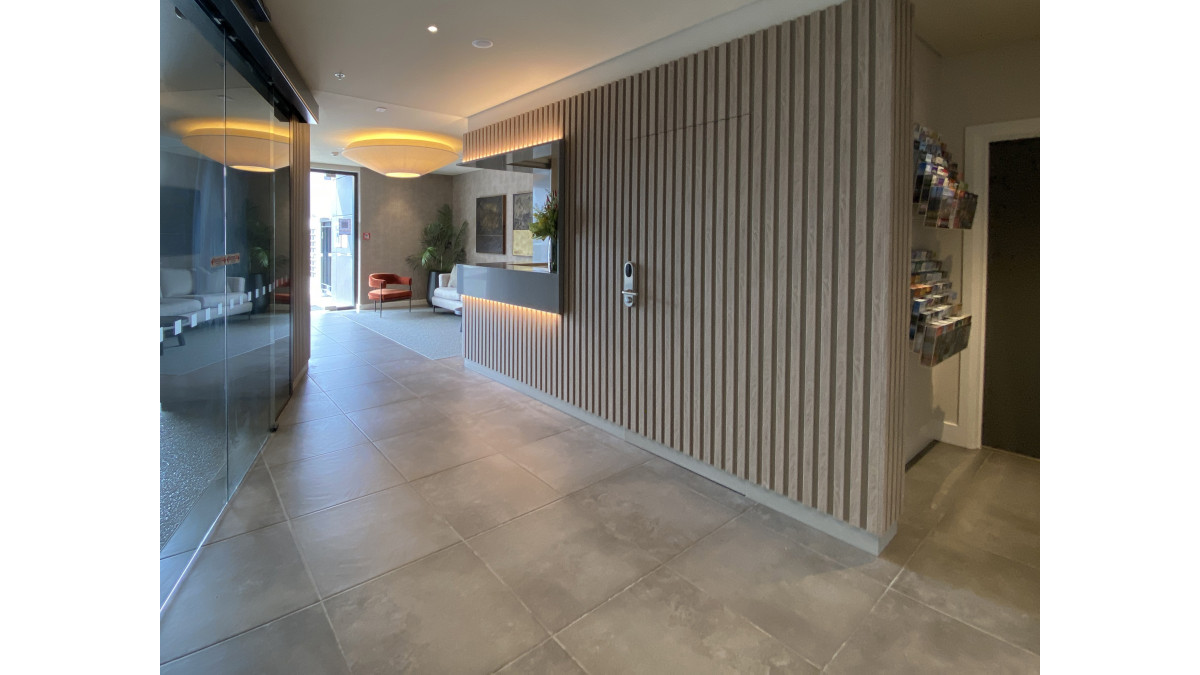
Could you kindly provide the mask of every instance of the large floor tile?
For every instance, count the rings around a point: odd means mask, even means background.
[[[264,461],[272,467],[288,462],[307,458],[364,443],[369,440],[346,416],[340,415],[281,427],[270,438],[263,452]]]
[[[270,673],[285,675],[332,675],[349,672],[324,611],[320,605],[312,606],[215,645],[164,665],[161,670],[162,675],[210,675],[214,673],[225,675],[260,675]]]
[[[476,374],[468,372],[457,372],[447,368],[440,368],[436,370],[429,370],[401,375],[393,378],[421,396],[427,396],[442,391],[466,388],[487,384],[487,380]]]
[[[249,471],[227,507],[210,538],[214,542],[253,530],[284,521],[286,518],[270,475],[265,467],[259,466]]]
[[[355,386],[330,390],[327,395],[331,401],[339,407],[340,411],[348,413],[370,408],[379,407],[387,404],[417,398],[416,394],[403,386],[389,379]]]
[[[581,490],[568,498],[602,523],[609,532],[648,551],[662,562],[667,560],[738,515],[738,511],[726,507],[699,494],[680,481],[662,476],[642,466],[637,466]]]
[[[558,494],[535,477],[502,455],[494,455],[412,482],[413,487],[464,537],[470,537],[542,506],[558,498]]]
[[[752,520],[815,551],[832,559],[842,565],[856,570],[886,585],[898,575],[925,536],[926,531],[901,523],[896,534],[879,556],[873,555],[765,506],[757,505],[746,511],[745,519]]]
[[[461,537],[409,487],[401,485],[298,518],[293,521],[294,535],[322,596],[327,597],[460,541]]]
[[[1040,567],[1040,463],[1036,460],[1000,451],[992,451],[972,478],[963,495],[937,526],[938,531],[951,535],[980,548],[1034,567]]]
[[[912,600],[894,591],[888,591],[828,667],[827,672],[833,674],[884,673],[987,673],[1022,675],[1039,672],[1038,656],[1004,642]]]
[[[709,594],[722,601],[816,665],[824,667],[885,590],[885,586],[741,516],[669,562],[668,566]]]
[[[160,659],[166,662],[211,645],[314,603],[319,599],[285,522],[205,546],[200,552],[195,563],[162,615],[160,627]]]
[[[932,529],[944,516],[960,496],[986,457],[987,451],[966,449],[939,442],[905,472],[904,501],[900,518],[912,526],[924,530]]]
[[[405,482],[404,478],[371,444],[368,443],[271,468],[285,511],[293,518],[395,486]]]
[[[183,552],[160,559],[160,607],[179,580],[192,556],[192,550]]]
[[[494,454],[498,451],[490,445],[486,436],[455,424],[441,424],[374,442],[376,446],[408,480],[414,480]]]
[[[466,546],[461,543],[325,600],[329,616],[352,671],[357,674],[410,672],[417,673],[489,674],[544,640],[547,634],[511,593]]]
[[[630,467],[646,462],[651,458],[650,454],[605,432],[593,427],[580,427],[507,450],[505,455],[517,462],[563,494],[575,491]]]
[[[511,449],[569,430],[571,427],[529,408],[522,404],[505,406],[483,414],[454,420],[459,424],[486,435],[491,439],[494,446],[501,450]]]
[[[739,512],[744,511],[757,503],[743,495],[674,463],[658,457],[653,457],[643,466],[662,476],[685,483],[691,489],[713,500]]]
[[[423,361],[428,359],[419,353],[393,342],[389,345],[356,353],[357,357],[370,364],[375,365],[398,361]]]
[[[323,418],[340,415],[342,411],[325,393],[314,387],[313,393],[300,397],[294,395],[286,406],[278,419],[280,425],[291,425]]]
[[[449,417],[456,419],[461,419],[490,412],[499,408],[520,404],[527,396],[494,382],[481,383],[435,391],[424,396],[424,400],[437,408]]]
[[[366,334],[355,334],[349,337],[343,337],[339,342],[356,355],[390,348],[397,343],[383,336],[368,330]]]
[[[360,385],[381,380],[387,379],[387,375],[370,365],[361,365],[310,374],[311,379],[325,391],[328,392],[334,389]]]
[[[350,413],[346,415],[370,440],[379,440],[433,426],[450,425],[454,423],[433,407],[419,399],[414,398],[391,403]]]
[[[736,613],[669,570],[663,569],[652,574],[621,593],[562,632],[558,638],[590,673],[731,673],[818,673],[819,669]]]
[[[576,662],[558,643],[552,639],[544,642],[517,659],[497,672],[497,675],[523,675],[535,673],[539,675],[587,675]]]
[[[310,358],[320,358],[332,356],[353,354],[349,350],[342,346],[331,338],[325,338],[318,340],[318,336],[314,335],[310,347]]]
[[[1040,614],[1040,583],[1037,569],[975,547],[954,537],[935,532],[923,542],[894,583],[893,588],[923,603],[1035,653],[1039,652]]]
[[[640,548],[616,538],[579,506],[565,500],[557,502],[507,523],[471,540],[470,544],[484,561],[512,588],[543,625],[552,631],[557,631],[656,567],[659,562]]]
[[[367,362],[355,355],[349,352],[332,356],[314,357],[310,356],[309,363],[309,374],[315,374],[324,373],[335,370],[353,367],[358,367],[369,365]]]
[[[444,368],[433,361],[422,356],[418,359],[401,359],[388,361],[376,364],[376,368],[393,380],[400,381],[405,377],[424,372],[441,372]]]
[[[546,416],[556,423],[568,429],[585,426],[586,424],[583,420],[562,411],[556,408],[531,397],[527,397],[521,404],[523,407]]]

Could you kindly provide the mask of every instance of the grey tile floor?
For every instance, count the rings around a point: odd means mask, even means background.
[[[1039,462],[1000,451],[937,446],[908,472],[900,531],[881,557],[870,556],[464,368],[461,359],[430,360],[328,314],[315,323],[311,377],[292,400],[271,440],[162,615],[160,646],[163,673],[750,673],[754,672],[841,673],[1027,673],[1039,670]]]

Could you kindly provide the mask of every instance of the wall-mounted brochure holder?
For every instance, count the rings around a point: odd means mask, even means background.
[[[911,311],[909,333],[913,351],[921,355],[921,365],[932,366],[939,364],[967,347],[971,325],[971,315],[963,315],[957,292],[952,290],[948,274],[941,261],[935,258],[932,251],[918,249],[912,251],[910,278]]]
[[[977,194],[968,192],[959,172],[957,164],[952,161],[945,145],[935,133],[918,124],[914,126],[913,155],[914,174],[913,205],[914,224],[945,229],[971,229],[978,200]]]

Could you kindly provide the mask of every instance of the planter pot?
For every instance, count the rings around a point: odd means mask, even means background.
[[[252,303],[252,314],[258,314],[266,312],[269,308],[269,304],[270,300],[267,294],[263,293],[260,297],[253,298]],[[250,275],[249,283],[246,289],[253,297],[254,289],[261,288],[265,285],[264,275],[260,273],[255,273]]]
[[[442,273],[435,271],[431,271],[429,274],[429,279],[427,289],[427,300],[430,306],[432,306],[433,291],[438,287],[438,276]]]

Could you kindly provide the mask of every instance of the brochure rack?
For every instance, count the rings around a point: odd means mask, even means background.
[[[911,310],[909,336],[913,351],[921,355],[921,364],[928,366],[937,365],[967,347],[971,325],[971,315],[962,315],[962,308],[956,291],[951,290],[951,283],[941,261],[936,259],[932,251],[916,248],[912,251],[910,284]]]
[[[962,181],[957,164],[951,161],[950,154],[937,134],[919,124],[914,126],[913,157],[914,170],[913,209],[914,223],[945,229],[971,229],[978,200],[978,195],[967,191],[966,183]]]

